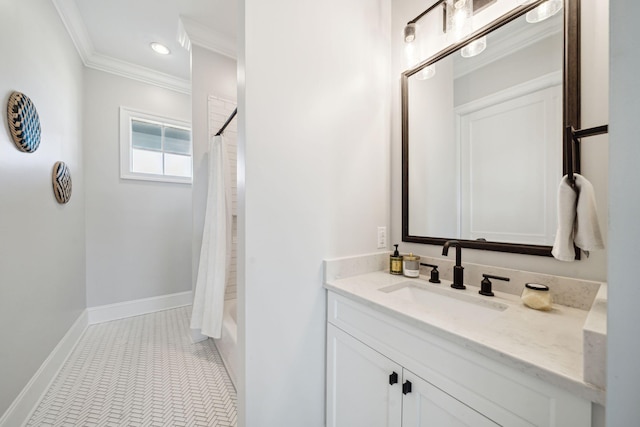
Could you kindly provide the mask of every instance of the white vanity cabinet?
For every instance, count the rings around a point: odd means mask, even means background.
[[[498,425],[480,413],[464,404],[406,369],[403,372],[403,392],[407,392],[403,395],[402,427],[411,427],[447,426],[452,427],[494,427]],[[407,383],[411,387],[406,387]]]
[[[425,427],[429,426],[474,427],[490,427],[498,425],[421,378],[334,326],[329,323],[327,332],[328,340],[328,377],[327,384],[328,396],[327,425],[333,427]]]
[[[329,323],[327,334],[328,367],[327,374],[327,426],[336,427],[401,427],[402,407],[402,367]]]
[[[415,427],[422,426],[445,427],[471,426],[476,427],[490,426],[591,427],[591,402],[573,395],[564,389],[557,387],[448,340],[438,334],[393,314],[329,291],[328,297],[327,354],[327,427]],[[407,383],[411,384],[411,391],[407,391]]]

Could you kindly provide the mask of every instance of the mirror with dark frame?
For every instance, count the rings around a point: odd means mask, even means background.
[[[402,74],[402,142],[403,146],[402,241],[441,245],[447,240],[455,239],[468,248],[550,256],[556,229],[556,194],[558,185],[565,171],[563,140],[566,125],[579,129],[579,0],[565,0],[560,13],[535,23],[528,19],[544,1],[538,1],[516,8],[461,42],[451,46]],[[472,42],[483,38],[487,48],[478,56],[461,55]]]

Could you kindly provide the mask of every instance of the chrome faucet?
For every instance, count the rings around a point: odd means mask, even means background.
[[[464,268],[461,264],[461,243],[457,240],[449,240],[444,243],[443,248],[442,255],[447,257],[448,251],[450,246],[456,246],[456,264],[453,268],[453,282],[451,285],[452,288],[459,289],[466,289],[466,287],[463,283],[463,278]]]

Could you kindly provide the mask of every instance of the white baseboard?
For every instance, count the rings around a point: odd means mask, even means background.
[[[26,423],[42,398],[47,391],[82,336],[88,325],[88,311],[84,310],[27,384],[23,389],[0,419],[0,427],[10,427],[21,426]]]
[[[126,318],[179,307],[192,304],[192,291],[184,292],[130,301],[88,308],[89,322],[90,325]]]

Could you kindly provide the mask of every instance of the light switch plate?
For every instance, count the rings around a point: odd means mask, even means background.
[[[377,248],[379,249],[383,249],[387,247],[386,228],[385,226],[379,226],[377,232]]]

